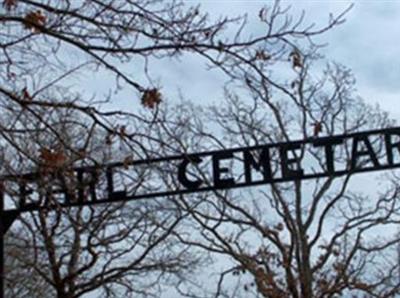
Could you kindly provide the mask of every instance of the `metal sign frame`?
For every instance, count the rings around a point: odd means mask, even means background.
[[[78,167],[73,169],[77,182],[76,195],[73,200],[69,194],[65,192],[65,200],[57,203],[57,208],[66,207],[82,206],[177,195],[237,188],[267,184],[328,177],[337,177],[349,174],[400,168],[400,127],[381,129],[300,140],[237,148],[211,151],[134,161],[128,163],[120,162],[94,167]],[[8,175],[0,177],[0,292],[1,298],[3,295],[4,235],[20,213],[36,211],[42,209],[52,210],[55,205],[25,203],[29,192],[27,184],[40,180],[41,173],[27,173],[19,175]],[[151,165],[156,163],[177,161],[176,177],[180,184],[178,188],[148,193],[134,194],[129,194],[124,190],[115,190],[113,175],[115,169],[120,168]],[[325,165],[321,172],[308,173],[303,170],[300,159],[292,154],[305,146],[309,146],[322,150],[325,156]],[[11,182],[20,183],[20,202],[18,207],[10,210],[4,210],[4,182]],[[205,157],[211,159],[212,169],[212,181],[205,181],[199,178],[194,179],[187,175],[188,167],[200,165]],[[243,163],[244,181],[235,181],[234,177],[228,177],[230,169],[223,166],[221,162],[233,159],[235,154],[241,154]],[[94,177],[99,169],[106,172],[107,196],[99,198],[96,193],[96,179],[84,186],[81,184],[83,177],[88,175]],[[335,147],[350,141],[351,145],[351,156],[345,168],[339,169],[335,168]],[[271,170],[271,160],[270,149],[278,152],[280,172],[277,177]],[[371,137],[381,137],[385,155],[384,161],[374,150]],[[252,169],[260,172],[263,178],[258,180],[252,180]],[[370,160],[367,164],[359,165],[360,158]],[[56,175],[62,175],[63,171],[59,171]],[[84,188],[88,188],[88,192],[84,192]],[[256,157],[253,152],[258,152]],[[397,136],[397,140],[392,139]]]

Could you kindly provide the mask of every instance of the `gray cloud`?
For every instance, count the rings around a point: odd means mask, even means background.
[[[357,79],[357,90],[364,99],[372,103],[378,103],[384,108],[389,110],[397,118],[400,114],[400,104],[397,104],[400,90],[400,1],[356,1],[353,8],[346,16],[347,21],[342,25],[330,31],[318,38],[319,42],[329,44],[323,51],[327,59],[336,61],[345,65],[352,69]],[[328,21],[330,13],[339,14],[353,2],[349,1],[282,1],[282,5],[290,5],[292,14],[298,15],[304,10],[306,14],[305,22],[323,25]],[[251,21],[253,15],[256,16],[257,12],[263,4],[271,3],[273,1],[201,1],[202,5],[205,10],[211,11],[213,16],[224,14],[229,14],[233,15],[247,13]],[[260,30],[256,25],[251,25],[252,30]]]

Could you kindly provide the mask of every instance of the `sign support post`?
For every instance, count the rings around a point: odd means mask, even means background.
[[[3,181],[0,181],[0,298],[4,298],[4,280],[5,274],[4,269],[5,265],[4,246],[4,238],[5,234],[20,213],[20,212],[15,210],[5,211],[4,208],[4,186]]]
[[[3,185],[4,184],[0,183],[0,298],[4,298],[4,233],[5,235],[4,226],[4,192]]]

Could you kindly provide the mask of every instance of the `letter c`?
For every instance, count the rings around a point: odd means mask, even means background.
[[[186,158],[179,164],[178,169],[178,181],[184,186],[188,189],[193,190],[198,189],[203,182],[202,180],[197,180],[193,181],[188,179],[186,173],[188,164],[191,163],[195,164],[199,164],[203,160],[197,156],[189,156]]]

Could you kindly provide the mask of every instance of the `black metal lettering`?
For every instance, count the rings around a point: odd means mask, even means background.
[[[79,203],[83,203],[85,201],[84,194],[84,187],[85,187],[83,179],[83,171],[82,169],[78,169],[77,172],[77,181],[78,197],[78,201]]]
[[[202,159],[197,156],[189,156],[186,158],[179,164],[178,169],[178,180],[183,186],[187,188],[187,189],[194,190],[198,189],[203,182],[201,179],[193,181],[188,179],[186,173],[188,164],[190,163],[194,164],[198,164],[202,162]]]
[[[74,201],[75,201],[75,195],[73,191],[71,189],[71,184],[68,180],[70,176],[71,172],[64,172],[60,170],[58,170],[51,174],[53,175],[54,180],[52,180],[48,186],[49,192],[49,199],[51,196],[51,200],[55,203],[60,204],[61,202],[61,197],[59,196],[63,195],[64,200],[63,204],[69,204]]]
[[[20,181],[19,184],[19,197],[20,195],[19,203],[19,207],[22,207],[26,205],[26,196],[33,192],[29,191],[28,192],[27,185],[26,181]]]
[[[82,202],[87,201],[86,197],[88,194],[84,192],[86,188],[89,187],[89,193],[90,197],[92,201],[96,201],[97,199],[96,189],[96,185],[98,181],[98,174],[96,170],[97,169],[91,169],[87,171],[85,171],[82,169],[78,169],[77,172],[77,182],[78,198],[78,202],[80,203],[84,203]],[[89,176],[89,180],[87,181],[84,180],[84,175],[86,172]],[[110,182],[113,183],[113,181]]]
[[[339,176],[354,172],[365,172],[400,167],[400,157],[397,162],[395,155],[400,155],[400,127],[390,128],[344,134],[321,138],[312,138],[290,142],[280,142],[261,146],[243,147],[224,150],[197,153],[187,156],[187,154],[133,161],[130,165],[144,165],[162,162],[178,162],[178,180],[183,186],[171,189],[159,189],[151,191],[136,191],[128,195],[126,190],[122,191],[115,191],[115,184],[124,182],[124,178],[116,175],[118,169],[126,166],[122,161],[106,165],[98,169],[94,167],[73,168],[77,177],[71,177],[70,173],[50,172],[45,175],[36,172],[16,175],[3,175],[1,180],[19,184],[19,193],[20,199],[16,210],[23,212],[37,210],[44,208],[69,207],[83,205],[89,205],[135,199],[140,199],[183,194],[214,190],[218,188],[235,188],[266,183],[277,183],[294,180],[320,178],[332,175]],[[324,148],[326,157],[326,165],[319,171],[305,174],[301,164],[302,153],[295,154],[297,149],[301,149],[305,146],[311,145]],[[205,182],[200,174],[192,176],[188,169],[191,163],[194,166],[202,161],[203,156],[212,159],[212,172],[214,184],[204,186]],[[351,156],[345,169],[335,169],[335,146],[343,143],[348,140],[352,141]],[[234,158],[235,153],[242,154],[244,165],[244,181],[235,181],[232,170],[227,166],[223,165],[223,160]],[[380,165],[381,161],[372,141],[369,137],[379,138],[385,142],[387,162],[384,166]],[[274,178],[271,159],[272,153],[271,149],[279,152],[282,175]],[[96,187],[102,189],[99,184],[99,171],[105,171],[106,195],[96,198]],[[263,179],[252,181],[252,171],[259,171],[263,175]],[[34,190],[35,195],[27,198],[27,195]],[[78,186],[71,194],[71,185]],[[66,196],[64,202],[60,199],[59,194]],[[362,168],[366,164],[373,165]],[[293,156],[288,153],[293,151]],[[62,177],[57,177],[58,173]]]
[[[243,151],[244,159],[245,180],[249,185],[252,181],[252,177],[251,172],[252,167],[256,169],[258,171],[262,171],[264,181],[269,181],[272,179],[272,175],[270,163],[270,159],[269,148],[267,147],[263,147],[259,155],[259,159],[260,160],[256,161],[252,153],[248,150]]]
[[[220,162],[221,160],[233,158],[233,154],[232,152],[228,152],[220,151],[222,152],[217,152],[213,154],[212,159],[213,172],[214,182],[214,186],[217,188],[221,188],[230,187],[236,184],[233,178],[224,178],[226,179],[221,178],[221,174],[229,172],[229,168],[224,167],[220,167]]]
[[[313,141],[313,146],[316,147],[324,147],[327,167],[327,172],[330,174],[334,174],[335,170],[334,163],[334,145],[338,145],[343,143],[343,138],[337,138],[333,137],[331,138],[327,138]]]
[[[364,135],[360,136],[357,136],[353,138],[352,154],[351,159],[351,164],[350,168],[351,170],[355,170],[357,168],[357,164],[358,158],[364,156],[368,156],[372,162],[375,167],[379,167],[380,165],[374,151],[370,142],[368,138],[368,136],[362,136]],[[364,143],[366,150],[360,150],[358,149],[358,145],[360,142]]]
[[[109,167],[107,167],[106,172],[107,188],[108,196],[108,200],[112,201],[115,200],[121,200],[125,198],[126,198],[126,191],[114,191],[114,185],[113,172],[113,168]]]
[[[91,171],[90,172],[91,177],[90,175],[89,187],[89,191],[92,201],[96,201],[97,200],[96,189],[96,185],[98,181],[98,173],[95,169]]]
[[[394,133],[389,133],[389,132],[384,134],[387,158],[389,165],[393,165],[395,164],[394,162],[393,149],[397,149],[400,154],[400,141],[393,143],[392,142],[392,135],[396,135],[396,136],[400,137],[400,129],[399,132]]]
[[[296,179],[300,178],[303,176],[304,172],[300,165],[300,161],[297,157],[289,158],[288,153],[290,151],[294,152],[296,150],[301,149],[301,145],[300,144],[296,144],[286,143],[288,144],[281,145],[279,148],[281,163],[282,178]],[[292,169],[291,166],[292,164],[296,165],[299,168],[295,169]]]

